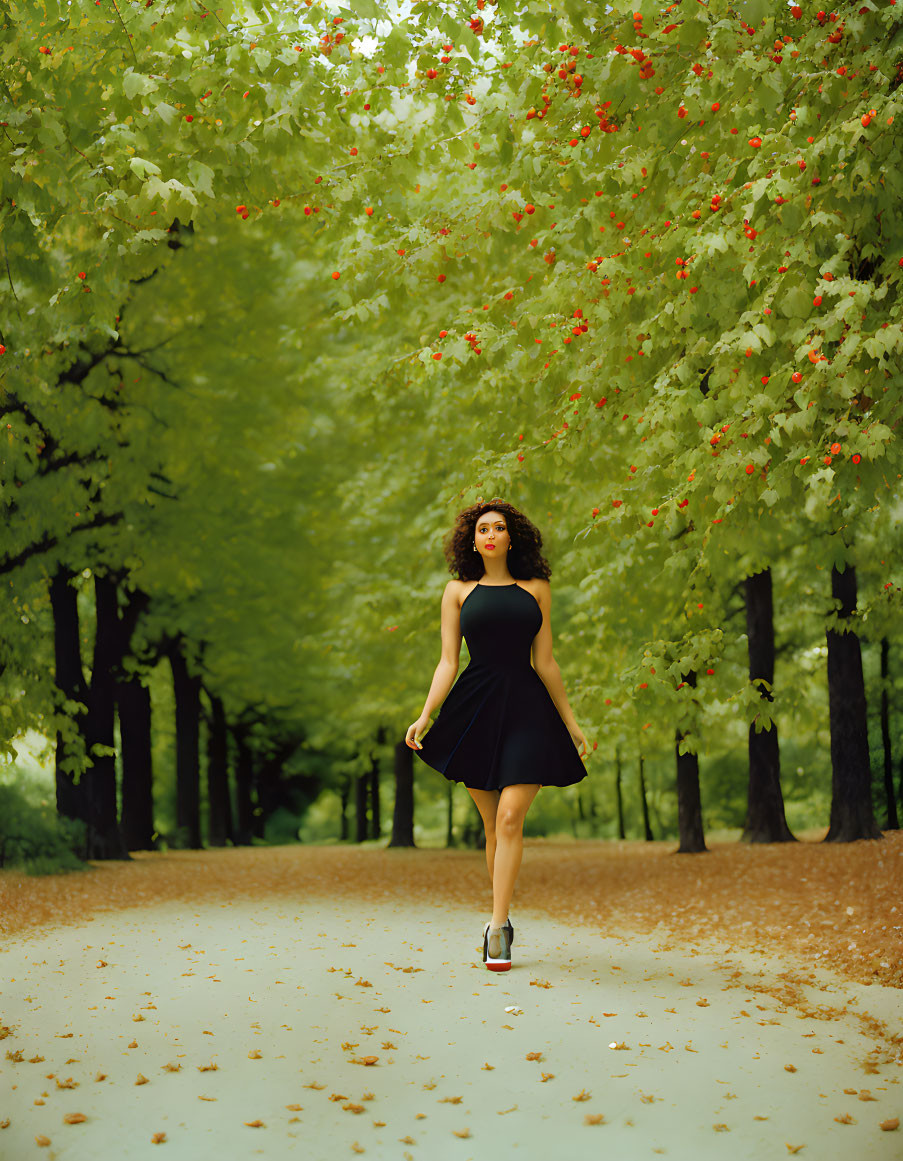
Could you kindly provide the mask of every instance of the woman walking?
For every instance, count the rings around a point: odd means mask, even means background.
[[[552,650],[550,568],[541,553],[542,538],[537,528],[511,504],[497,499],[461,510],[444,548],[450,571],[459,575],[447,583],[441,602],[441,654],[421,716],[407,728],[405,741],[426,763],[452,781],[464,782],[479,811],[485,828],[487,864],[493,891],[493,913],[483,932],[483,959],[490,971],[510,970],[514,930],[507,915],[522,857],[524,819],[540,787],[572,785],[585,777],[586,738],[574,718]],[[468,645],[471,660],[457,681],[462,634]],[[441,712],[427,734],[432,712],[441,705]]]

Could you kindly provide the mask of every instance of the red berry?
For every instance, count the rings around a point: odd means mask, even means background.
[[[746,466],[746,474],[753,474],[755,468],[754,464],[751,463]]]
[[[437,277],[437,281],[441,283],[445,281],[446,279],[446,275],[440,273]]]
[[[441,352],[437,352],[432,355],[433,360],[441,360],[442,356]]]
[[[193,115],[190,114],[185,116],[186,123],[187,122],[192,122],[193,120]]]
[[[852,463],[857,464],[861,461],[861,456],[857,453],[852,456]],[[3,348],[0,348],[0,353],[2,353]]]
[[[340,277],[340,272],[336,272],[338,271],[332,273],[332,278],[337,281]]]

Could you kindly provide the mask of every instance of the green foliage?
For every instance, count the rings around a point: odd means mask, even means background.
[[[9,870],[20,870],[32,875],[87,869],[76,852],[84,848],[84,825],[77,821],[59,817],[51,804],[34,802],[18,785],[0,784],[0,867]]]
[[[579,3],[486,5],[478,14],[462,3],[416,4],[386,20],[382,6],[228,2],[214,11],[183,1],[68,7],[10,0],[0,43],[0,225],[3,253],[0,394],[5,430],[1,482],[6,528],[0,571],[11,600],[0,603],[0,739],[30,726],[71,734],[75,707],[57,705],[46,581],[57,565],[121,568],[153,597],[137,645],[182,630],[196,646],[194,661],[233,719],[249,711],[262,722],[253,744],[262,754],[270,732],[306,733],[306,748],[330,754],[324,782],[366,768],[374,729],[385,723],[396,738],[419,712],[437,656],[442,534],[464,504],[501,494],[540,525],[553,570],[555,646],[578,720],[599,748],[587,768],[605,780],[616,745],[671,761],[676,725],[705,762],[732,725],[768,716],[747,677],[738,581],[771,566],[785,649],[771,707],[785,738],[812,736],[812,705],[824,709],[823,642],[831,563],[854,561],[861,581],[859,627],[899,642],[901,316],[903,157],[901,153],[897,7],[868,2],[836,24],[752,1],[670,9],[644,0],[621,12]],[[700,675],[695,691],[679,685],[691,667]]]

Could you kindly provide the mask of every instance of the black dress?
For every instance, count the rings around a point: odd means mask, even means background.
[[[542,613],[536,598],[516,582],[498,586],[478,583],[465,598],[460,610],[460,625],[471,659],[449,692],[434,723],[421,738],[422,748],[414,753],[448,779],[476,789],[495,790],[517,783],[564,786],[579,782],[587,775],[583,761],[544,683],[531,665],[531,644],[542,624]]]

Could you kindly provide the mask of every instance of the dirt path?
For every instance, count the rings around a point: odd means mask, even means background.
[[[596,924],[570,925],[532,908],[515,909],[514,969],[499,976],[485,971],[479,953],[483,916],[462,903],[412,901],[420,892],[417,855],[441,860],[442,852],[355,851],[359,890],[335,882],[339,851],[303,852],[307,889],[287,898],[284,856],[256,849],[254,889],[230,894],[208,884],[227,863],[236,870],[241,852],[208,852],[194,856],[195,900],[166,897],[165,876],[192,858],[150,855],[145,865],[111,867],[108,879],[149,886],[130,906],[117,894],[112,909],[44,929],[24,925],[0,952],[0,1024],[6,1035],[0,1081],[0,1158],[153,1158],[338,1157],[481,1159],[502,1154],[530,1158],[666,1157],[688,1161],[781,1157],[899,1161],[903,1131],[886,1127],[903,1116],[901,990],[854,982],[787,958],[679,941],[665,926],[639,935],[603,933]],[[446,860],[462,890],[479,880],[479,858],[463,853]],[[408,891],[385,886],[405,866]],[[86,876],[68,876],[68,890],[85,892]],[[149,890],[156,874],[161,902]]]

